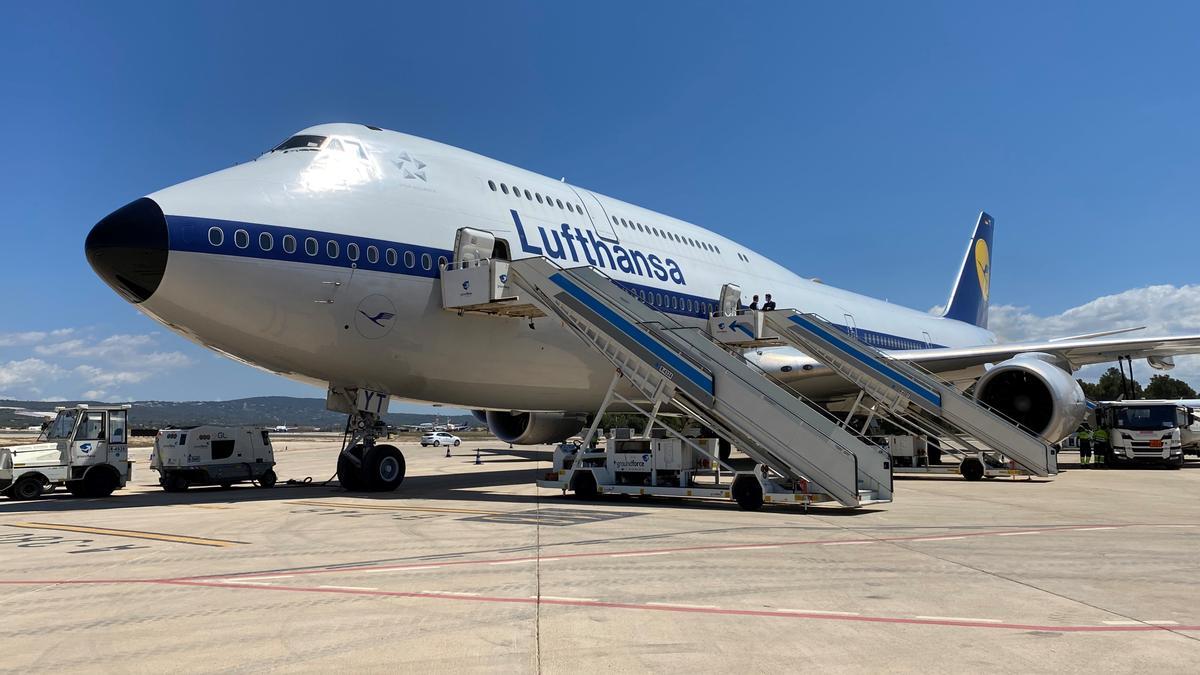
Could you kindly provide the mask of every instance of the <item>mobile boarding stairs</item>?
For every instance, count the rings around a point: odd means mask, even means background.
[[[763,373],[740,355],[741,338],[717,327],[727,310],[736,313],[735,286],[723,292],[722,311],[709,328],[685,325],[645,304],[594,267],[562,268],[548,259],[490,260],[482,255],[492,248],[486,236],[474,251],[463,239],[478,232],[463,229],[456,245],[456,260],[442,268],[443,305],[447,310],[523,317],[554,316],[614,366],[614,378],[592,425],[574,454],[556,462],[556,475],[538,482],[541,486],[574,489],[577,493],[608,492],[736,499],[744,508],[755,508],[764,501],[807,504],[834,501],[848,508],[892,500],[892,456],[847,423]],[[1040,476],[1054,473],[1051,448],[934,377],[897,362],[813,316],[784,310],[757,314],[775,333],[751,335],[752,341],[788,343],[819,360],[862,389],[858,404],[868,405],[872,415],[885,416],[926,432],[953,433],[965,444],[982,439]],[[604,451],[592,448],[601,415],[617,401],[650,418],[645,435],[649,437],[660,410],[685,415],[716,437],[730,442],[758,463],[752,471],[738,471],[719,457],[714,444],[698,442],[664,426],[655,431],[671,435],[699,459],[678,471],[651,473],[634,485],[614,464],[613,439]]]

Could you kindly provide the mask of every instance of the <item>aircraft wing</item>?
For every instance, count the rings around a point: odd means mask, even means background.
[[[944,348],[891,352],[890,356],[899,360],[912,362],[936,373],[975,372],[984,364],[1002,361],[1021,353],[1038,352],[1058,356],[1070,364],[1072,371],[1084,365],[1114,361],[1127,356],[1136,359],[1151,357],[1168,357],[1200,353],[1200,335],[1159,337],[1080,339],[1009,343],[958,348]]]

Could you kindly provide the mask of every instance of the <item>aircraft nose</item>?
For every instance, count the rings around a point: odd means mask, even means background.
[[[141,303],[151,297],[163,279],[168,257],[168,234],[165,216],[158,204],[150,198],[141,198],[124,206],[105,217],[94,226],[86,238],[85,247],[86,256],[91,267],[107,284],[132,303]]]

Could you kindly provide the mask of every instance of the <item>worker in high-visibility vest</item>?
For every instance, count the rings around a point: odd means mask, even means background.
[[[1101,427],[1096,429],[1092,434],[1093,450],[1095,457],[1095,462],[1094,466],[1097,468],[1104,468],[1106,463],[1106,457],[1110,449],[1109,440],[1109,432],[1105,429]]]
[[[1083,468],[1089,468],[1092,461],[1092,440],[1093,432],[1087,424],[1083,424],[1076,433],[1076,437],[1079,445],[1080,465]]]

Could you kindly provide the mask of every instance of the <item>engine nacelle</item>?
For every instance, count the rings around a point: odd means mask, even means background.
[[[1058,442],[1076,430],[1087,414],[1086,397],[1078,383],[1067,371],[1057,365],[1052,354],[1028,353],[1018,355],[995,366],[979,379],[975,386],[975,398],[1040,434],[1047,442]]]
[[[587,415],[583,413],[545,412],[510,412],[488,411],[486,417],[488,428],[493,435],[504,442],[520,445],[534,445],[561,442],[579,432],[586,425]]]

